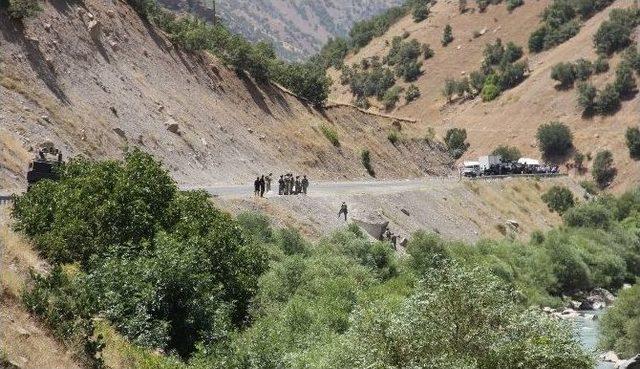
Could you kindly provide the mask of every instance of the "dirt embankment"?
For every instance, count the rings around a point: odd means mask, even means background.
[[[356,63],[366,57],[387,55],[392,37],[408,32],[409,37],[430,45],[435,52],[434,56],[424,62],[423,74],[415,83],[421,90],[422,96],[413,103],[401,106],[391,114],[417,119],[416,126],[424,130],[432,126],[440,136],[450,127],[461,127],[467,130],[471,148],[461,160],[487,154],[500,144],[516,145],[526,156],[539,157],[535,136],[538,125],[556,120],[566,123],[573,130],[575,147],[584,154],[591,153],[593,157],[600,150],[607,149],[612,150],[619,173],[613,185],[615,192],[640,184],[640,162],[630,159],[624,136],[627,127],[638,126],[640,94],[622,103],[621,109],[612,116],[585,117],[577,102],[577,89],[558,90],[550,76],[552,68],[556,63],[574,61],[579,58],[597,59],[593,44],[593,36],[602,22],[607,19],[611,9],[633,6],[632,0],[618,0],[606,9],[584,22],[578,35],[551,50],[536,54],[529,54],[527,50],[528,36],[539,26],[540,14],[551,0],[535,1],[525,1],[524,5],[508,13],[505,3],[489,6],[484,14],[474,10],[475,4],[469,3],[470,11],[460,15],[457,2],[438,1],[428,19],[415,24],[410,16],[399,21],[383,36],[373,40],[371,44],[346,59],[348,64]],[[458,79],[479,68],[483,59],[484,46],[498,38],[505,44],[510,41],[522,46],[531,71],[527,79],[518,86],[505,92],[493,102],[483,102],[478,98],[447,104],[441,92],[446,78]],[[610,72],[591,77],[590,81],[599,89],[614,80],[619,57],[610,58]],[[335,83],[331,96],[333,100],[347,102],[352,100],[347,87]],[[454,41],[446,47],[442,47],[440,42],[445,24],[452,25]],[[572,171],[570,175],[583,179],[590,179],[589,171],[580,176]],[[339,80],[339,72],[332,71],[333,80]],[[483,34],[474,38],[474,32]]]
[[[412,123],[401,120],[395,124],[401,128],[402,139],[394,145],[386,138],[395,121],[391,118],[366,114],[345,105],[319,111],[272,85],[255,83],[251,79],[238,75],[207,53],[187,53],[172,46],[165,36],[152,25],[144,23],[127,4],[90,0],[78,3],[55,0],[43,4],[43,12],[21,24],[10,19],[4,10],[0,10],[0,178],[0,188],[21,187],[31,150],[44,141],[51,141],[67,155],[84,155],[96,158],[119,158],[126,149],[135,146],[151,153],[163,162],[181,184],[244,183],[260,173],[297,172],[324,179],[367,178],[368,174],[361,163],[360,151],[369,149],[379,178],[416,177],[428,174],[448,174],[452,160],[437,146],[430,146],[422,138],[423,132]],[[337,132],[340,144],[335,148],[323,134],[321,127],[329,127]]]

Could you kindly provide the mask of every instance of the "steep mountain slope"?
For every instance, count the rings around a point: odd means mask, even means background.
[[[293,171],[299,173],[303,171],[315,178],[346,178],[369,177],[360,160],[360,150],[370,149],[378,177],[419,176],[425,173],[449,173],[450,158],[436,145],[430,145],[424,140],[411,138],[417,135],[412,123],[364,113],[350,107],[337,105],[318,111],[275,85],[257,84],[245,77],[240,77],[207,53],[186,53],[172,46],[161,32],[141,20],[128,5],[108,1],[94,0],[77,3],[56,0],[43,5],[43,12],[22,24],[10,19],[4,10],[0,10],[0,179],[0,188],[19,187],[24,181],[24,172],[32,151],[45,141],[51,141],[67,155],[83,154],[93,157],[120,157],[127,147],[138,146],[162,160],[179,182],[184,184],[247,183],[260,173]],[[402,126],[404,139],[393,146],[387,139],[387,132],[394,123]],[[341,147],[335,147],[322,135],[321,126],[336,129]]]
[[[467,130],[471,146],[464,158],[469,158],[488,153],[499,144],[517,145],[524,154],[536,157],[540,155],[535,143],[535,132],[539,125],[554,120],[559,120],[569,125],[575,134],[574,144],[580,152],[593,154],[602,149],[612,149],[619,172],[613,188],[620,189],[640,183],[640,167],[637,162],[630,159],[624,140],[625,127],[638,125],[638,97],[622,103],[622,108],[614,116],[585,118],[577,103],[576,89],[561,91],[554,88],[555,82],[550,77],[551,68],[558,62],[573,61],[582,57],[592,60],[596,57],[592,41],[593,35],[612,8],[632,6],[632,1],[620,0],[584,23],[578,35],[551,50],[532,55],[525,53],[531,73],[527,79],[492,102],[482,102],[480,98],[447,104],[441,92],[446,78],[458,78],[480,67],[484,45],[500,37],[504,43],[512,41],[526,49],[528,36],[538,26],[540,13],[550,3],[545,1],[525,1],[524,5],[509,13],[504,4],[491,5],[484,14],[473,10],[464,14],[459,14],[457,2],[439,2],[433,7],[429,19],[417,24],[408,16],[393,26],[386,35],[375,40],[355,55],[350,55],[346,62],[350,64],[375,55],[384,56],[388,50],[387,44],[393,37],[408,32],[410,37],[431,45],[436,55],[424,63],[423,74],[416,83],[423,95],[413,103],[400,107],[393,113],[418,119],[422,128],[433,127],[442,135],[450,127],[461,127]],[[610,72],[590,79],[599,88],[613,80],[618,58],[610,59]],[[332,99],[346,102],[352,99],[347,87],[334,84]],[[445,24],[451,24],[455,39],[448,47],[442,47],[440,42]],[[487,31],[478,38],[473,38],[473,31]],[[339,73],[333,70],[334,81],[339,78]]]
[[[329,37],[345,36],[353,24],[360,20],[369,18],[393,6],[400,5],[404,0],[345,0],[341,1],[331,0],[309,1],[285,0],[216,0],[216,15],[234,32],[243,35],[252,41],[268,41],[273,43],[280,55],[289,59],[300,59],[314,54]],[[160,2],[172,9],[193,12],[207,19],[213,19],[212,0],[164,0]]]

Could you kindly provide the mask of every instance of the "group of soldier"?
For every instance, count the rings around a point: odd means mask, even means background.
[[[303,175],[301,179],[300,176],[295,176],[290,173],[284,174],[286,175],[281,175],[278,181],[278,195],[297,195],[302,193],[306,195],[309,186],[309,182],[306,175]]]
[[[288,172],[287,174],[281,175],[278,181],[278,195],[291,195],[306,194],[309,186],[309,181],[306,175],[301,176],[295,176]],[[271,185],[273,178],[273,172],[266,175],[258,176],[254,182],[254,192],[255,196],[264,197],[264,194],[271,191]]]

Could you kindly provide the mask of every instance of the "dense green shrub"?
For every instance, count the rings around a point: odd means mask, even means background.
[[[593,164],[591,171],[594,181],[602,188],[607,187],[617,174],[614,164],[613,158],[613,154],[608,150],[602,150],[604,151],[599,151],[594,159]]]
[[[484,12],[490,3],[489,0],[476,0],[477,6],[480,13]]]
[[[428,17],[430,13],[428,5],[424,4],[415,7],[412,12],[412,15],[414,22],[418,23],[424,20]]]
[[[360,154],[361,161],[363,165],[367,171],[370,176],[375,177],[375,171],[372,166],[370,153],[368,149],[363,149]]]
[[[9,14],[12,18],[20,20],[34,16],[42,10],[42,6],[40,4],[38,0],[8,0],[9,5],[8,8]]]
[[[442,46],[446,46],[451,43],[454,39],[452,31],[452,28],[450,24],[447,24],[444,29],[441,41]]]
[[[329,38],[326,44],[324,45],[319,54],[320,58],[324,61],[324,68],[331,66],[339,70],[344,64],[344,60],[349,50],[349,46],[347,41],[343,38],[337,37],[339,38]]]
[[[274,80],[283,85],[297,95],[307,100],[311,103],[317,106],[322,105],[328,97],[331,80],[326,74],[325,70],[320,64],[312,60],[302,63],[280,64],[274,73]]]
[[[594,68],[593,63],[586,59],[582,58],[576,60],[574,64],[574,72],[576,80],[586,81],[594,72]]]
[[[442,91],[442,94],[446,97],[448,102],[451,102],[453,96],[456,92],[457,88],[457,83],[454,79],[448,78],[446,78],[444,83],[444,87]]]
[[[501,156],[502,160],[508,162],[514,162],[522,157],[520,150],[516,146],[500,145],[493,150],[492,155],[497,155]]]
[[[587,194],[592,195],[596,195],[599,193],[599,189],[596,183],[592,181],[584,180],[579,183],[582,188],[584,189]]]
[[[417,99],[421,96],[421,93],[419,89],[416,85],[412,84],[406,89],[405,96],[405,101],[408,103],[412,102]]]
[[[485,82],[484,84],[481,92],[482,100],[486,102],[491,101],[498,97],[500,94],[500,88],[494,84],[492,83],[487,83]]]
[[[596,107],[595,103],[598,91],[592,84],[584,82],[578,85],[578,104],[588,115],[595,111]]]
[[[609,65],[608,61],[605,57],[601,56],[599,56],[593,64],[595,74],[599,74],[604,73],[608,71],[609,69]]]
[[[611,211],[601,204],[592,203],[594,204],[586,204],[572,209],[566,212],[563,217],[565,224],[571,227],[596,228],[607,229],[611,227],[613,215]]]
[[[456,128],[452,128],[447,130],[444,138],[444,142],[450,154],[456,159],[460,158],[467,150],[469,147],[469,143],[466,142],[467,137],[467,133],[465,129]]]
[[[593,35],[594,45],[599,53],[607,54],[611,54],[624,48],[630,44],[632,30],[640,23],[640,11],[637,9],[630,8],[628,9],[616,9],[612,10],[609,16],[609,20],[602,22],[596,33]]]
[[[574,65],[571,63],[567,63],[561,62],[552,66],[551,78],[559,82],[560,82],[560,87],[564,88],[571,87],[576,78],[576,73]]]
[[[600,346],[609,350],[613,350],[623,358],[629,358],[640,352],[640,311],[637,306],[640,306],[640,285],[636,285],[628,289],[622,291],[618,297],[613,307],[609,308],[602,318],[600,324],[602,332]]]
[[[400,135],[398,131],[394,129],[393,129],[388,132],[387,137],[390,143],[394,145],[399,141],[400,137]]]
[[[351,92],[357,97],[365,97],[376,96],[379,100],[384,96],[385,92],[395,84],[395,79],[394,74],[390,69],[385,67],[378,63],[374,63],[368,70],[361,70],[359,69],[354,72],[349,84]]]
[[[614,85],[619,95],[622,97],[628,96],[632,94],[636,91],[636,83],[634,75],[630,65],[626,62],[622,62],[617,66],[616,73],[616,77],[614,83]]]
[[[514,10],[516,8],[520,6],[524,5],[524,0],[507,0],[506,3],[507,10],[510,12]]]
[[[604,115],[613,113],[619,109],[620,105],[620,95],[617,88],[614,84],[608,84],[600,91],[599,91],[594,101],[596,112]]]
[[[561,215],[574,206],[575,202],[573,194],[568,188],[559,186],[553,186],[546,192],[542,195],[542,199],[547,205],[550,211],[555,212]]]
[[[423,56],[425,60],[429,59],[435,55],[435,53],[429,44],[423,44],[422,47]]]
[[[337,131],[333,128],[323,124],[321,126],[320,124],[320,129],[324,136],[331,142],[333,146],[337,147],[341,146],[340,145],[339,139]]]
[[[573,135],[568,127],[564,124],[560,122],[550,122],[550,123],[539,126],[536,137],[538,142],[541,153],[546,157],[552,157],[563,156],[569,153],[569,152],[573,147]]]
[[[386,91],[383,96],[382,101],[384,105],[384,109],[388,111],[394,109],[396,105],[400,98],[400,95],[403,89],[402,88],[398,86],[394,86]]]
[[[640,159],[640,129],[637,127],[628,127],[625,134],[626,144],[629,150],[630,157],[634,159]]]

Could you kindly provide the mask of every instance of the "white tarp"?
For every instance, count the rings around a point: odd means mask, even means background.
[[[529,158],[520,158],[518,161],[519,164],[532,165],[540,165],[540,161],[535,159]]]

